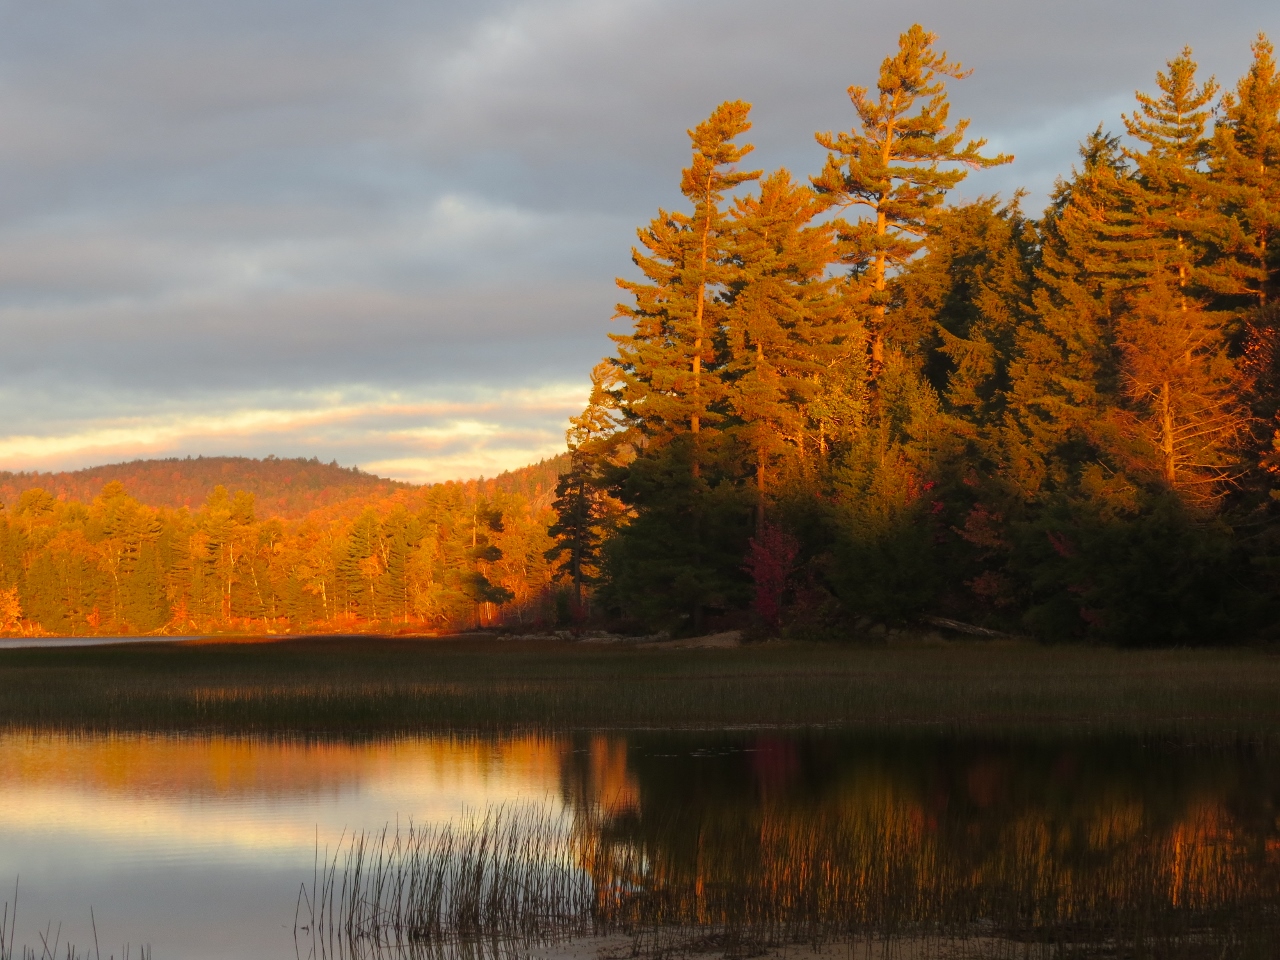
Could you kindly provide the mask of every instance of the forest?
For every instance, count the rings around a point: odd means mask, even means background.
[[[1216,644],[1274,637],[1280,607],[1280,80],[1271,43],[1259,34],[1243,76],[1229,90],[1200,74],[1189,47],[1168,62],[1114,130],[1084,131],[1078,159],[1037,217],[1023,209],[1024,194],[955,199],[968,171],[1011,163],[951,116],[949,86],[969,76],[919,24],[902,34],[872,87],[850,86],[850,128],[816,134],[815,174],[749,169],[750,104],[726,101],[694,128],[677,204],[641,227],[615,316],[614,351],[592,370],[590,403],[568,430],[568,453],[525,478],[415,487],[351,475],[337,494],[217,486],[198,504],[188,489],[163,503],[164,466],[152,470],[151,504],[106,473],[100,491],[23,474],[0,476],[0,632],[106,633],[241,630],[448,630],[491,625],[602,625],[621,630],[692,633],[727,627],[795,638],[850,637],[869,627],[937,620],[1035,638],[1140,645]]]
[[[568,595],[555,589],[549,507],[561,462],[554,459],[491,479],[416,487],[309,460],[200,458],[193,460],[147,461],[58,475],[8,475],[4,487],[21,489],[8,506],[0,504],[0,633],[70,635],[328,632],[417,632],[551,621]],[[111,478],[89,502],[50,492],[76,489],[106,472]],[[209,491],[195,509],[162,505],[201,490]],[[226,488],[221,479],[236,479],[257,491]]]
[[[724,102],[690,133],[692,154],[680,180],[681,203],[639,229],[633,277],[621,279],[614,353],[594,369],[592,401],[570,430],[571,468],[560,488],[560,534],[571,546],[575,593],[605,615],[696,631],[748,609],[760,630],[796,636],[847,635],[851,626],[939,617],[1021,635],[1137,645],[1217,643],[1268,636],[1276,623],[1280,380],[1280,83],[1271,42],[1259,34],[1244,76],[1229,91],[1199,74],[1190,47],[1167,62],[1114,131],[1096,127],[1038,218],[1022,209],[1023,195],[951,200],[968,172],[1012,162],[951,116],[948,85],[969,75],[917,24],[882,63],[875,87],[851,86],[852,127],[815,135],[826,162],[808,178],[749,169],[750,104]]]

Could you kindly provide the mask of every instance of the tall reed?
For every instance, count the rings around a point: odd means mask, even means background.
[[[494,807],[483,815],[437,826],[410,825],[373,833],[359,833],[340,841],[332,857],[318,857],[310,888],[304,883],[299,891],[294,933],[310,939],[312,953],[319,956],[359,956],[394,949],[424,956],[446,947],[468,955],[505,957],[515,949],[592,933],[593,889],[589,875],[579,867],[580,835],[573,822],[537,806]]]

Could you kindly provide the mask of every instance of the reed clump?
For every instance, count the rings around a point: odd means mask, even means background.
[[[422,957],[444,949],[482,957],[506,957],[524,948],[592,934],[593,890],[590,875],[578,867],[581,854],[580,834],[571,821],[536,806],[499,806],[480,816],[436,826],[411,825],[345,837],[332,856],[319,857],[311,884],[300,887],[294,934],[310,941],[310,953],[320,956],[362,956],[409,950]]]

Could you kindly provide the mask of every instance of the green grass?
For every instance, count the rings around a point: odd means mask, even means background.
[[[1249,649],[1127,652],[1106,649],[985,643],[909,644],[873,647],[773,643],[730,650],[670,650],[485,639],[401,640],[362,637],[301,639],[265,644],[149,645],[0,651],[0,726],[94,729],[170,729],[363,735],[416,730],[479,730],[810,725],[995,730],[1025,729],[1259,735],[1280,734],[1280,655]]]

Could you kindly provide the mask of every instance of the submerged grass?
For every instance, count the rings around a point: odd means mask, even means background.
[[[191,644],[0,650],[0,726],[105,730],[138,729],[375,735],[400,731],[771,726],[925,727],[970,731],[1091,729],[1114,732],[1268,736],[1280,731],[1280,655],[1255,649],[1135,651],[1004,643],[909,643],[877,647],[768,643],[727,650],[657,650],[629,645],[593,646],[563,642],[515,642],[490,639],[406,640],[361,637],[293,640],[264,644]]]

